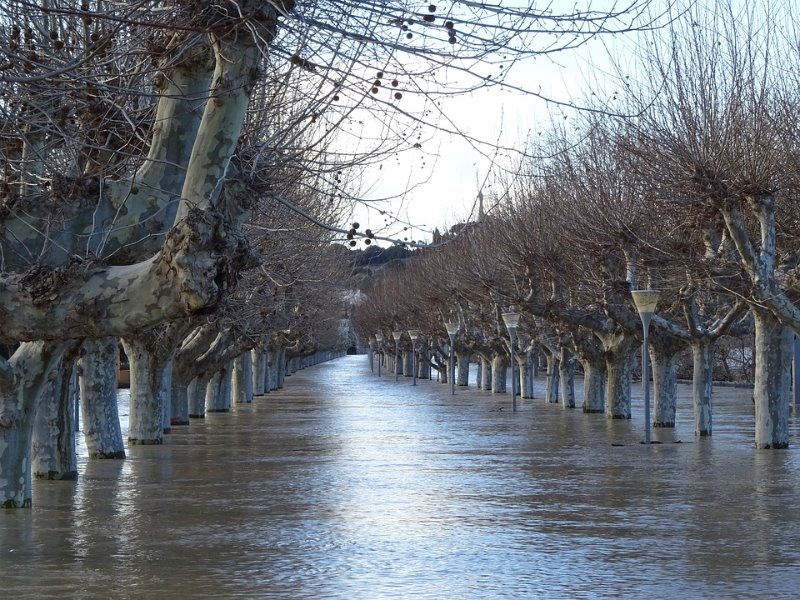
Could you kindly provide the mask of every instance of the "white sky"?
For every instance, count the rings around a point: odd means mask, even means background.
[[[479,186],[485,183],[484,197],[490,196],[494,190],[487,176],[491,169],[491,157],[483,156],[464,139],[447,133],[435,133],[432,140],[425,142],[421,150],[407,151],[396,160],[387,160],[381,166],[368,169],[364,174],[363,185],[369,199],[385,198],[407,188],[409,183],[421,183],[405,193],[403,199],[379,205],[400,220],[415,225],[404,232],[404,225],[359,204],[352,218],[362,225],[361,229],[379,230],[385,226],[383,233],[401,239],[430,241],[429,232],[438,227],[442,231],[459,222],[469,219],[470,211],[474,209]],[[531,96],[498,87],[481,90],[470,95],[442,100],[443,110],[464,133],[486,142],[522,148],[529,136],[547,128],[553,114],[561,115],[566,110]],[[603,69],[609,69],[603,40],[589,43],[582,51],[568,51],[552,58],[538,58],[517,65],[508,80],[518,81],[527,88],[540,90],[544,96],[564,102],[579,99],[585,92],[588,78],[603,80]],[[503,156],[498,156],[500,163],[507,164]],[[604,65],[602,70],[592,65]]]

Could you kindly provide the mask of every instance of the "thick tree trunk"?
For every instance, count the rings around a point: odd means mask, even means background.
[[[206,403],[206,396],[209,382],[213,376],[202,374],[192,379],[187,388],[189,417],[198,419],[205,417]]]
[[[530,399],[535,397],[534,383],[537,372],[538,357],[535,350],[528,349],[523,356],[520,367],[521,394],[523,398]]]
[[[714,344],[710,338],[701,338],[692,340],[693,372],[693,404],[695,435],[702,436],[712,436],[712,404]]]
[[[49,391],[49,375],[57,366],[69,343],[26,342],[22,344],[7,361],[3,360],[0,366],[0,507],[7,508],[30,507],[32,502],[32,476],[31,467],[32,431],[36,408],[43,394]]]
[[[184,426],[189,424],[189,413],[188,386],[173,376],[170,397],[171,413],[170,426]]]
[[[488,359],[481,357],[482,369],[482,380],[478,388],[487,391],[493,390],[492,389],[493,376],[492,371],[492,364]]]
[[[228,366],[214,373],[207,386],[206,395],[206,412],[229,412],[231,408],[231,368]]]
[[[257,396],[263,395],[269,391],[267,383],[267,354],[263,346],[259,346],[251,350],[251,360],[253,367],[252,371],[253,379],[253,394]]]
[[[568,351],[563,346],[560,350],[559,367],[559,372],[561,387],[562,408],[576,408],[575,391],[575,377],[577,359],[569,355]]]
[[[680,348],[673,345],[650,344],[650,353],[653,381],[653,427],[675,428],[677,394],[677,365]],[[642,377],[651,375],[643,373]]]
[[[545,398],[547,403],[558,403],[559,399],[560,375],[560,361],[554,352],[547,351],[546,354],[547,366],[546,389]]]
[[[253,396],[251,384],[252,382],[252,365],[249,350],[235,359],[234,358],[232,380],[232,395],[234,403],[251,403]]]
[[[755,405],[755,446],[760,449],[774,449],[787,448],[789,443],[789,434],[788,427],[791,383],[792,337],[790,330],[768,312],[756,308],[752,308],[755,326],[755,371],[753,396]]]
[[[617,419],[631,419],[631,385],[637,346],[632,338],[626,337],[615,341],[606,348],[606,366],[607,376],[606,413],[608,418]]]
[[[507,368],[508,364],[504,355],[497,354],[493,357],[491,370],[492,376],[492,393],[506,393],[507,389]]]
[[[133,445],[163,444],[165,406],[163,402],[162,388],[164,383],[165,364],[158,356],[154,356],[143,342],[136,337],[121,340],[130,364],[130,401],[128,442]]]
[[[401,357],[403,364],[402,370],[402,374],[406,377],[413,377],[414,372],[413,369],[413,361],[414,359],[413,354],[410,350],[408,351],[401,351]]]
[[[459,352],[457,355],[457,366],[458,370],[456,384],[461,387],[468,387],[469,379],[470,352]]]
[[[584,413],[603,413],[605,410],[605,397],[607,381],[606,378],[606,366],[604,361],[596,361],[585,359],[582,362],[584,372],[583,403],[582,407]]]
[[[120,459],[125,457],[124,441],[122,436],[117,403],[117,388],[116,361],[118,341],[116,337],[108,337],[95,340],[84,340],[78,364],[82,425],[89,458],[106,459]]]
[[[48,386],[49,390],[42,394],[35,420],[32,439],[32,469],[33,477],[41,479],[60,480],[77,478],[77,460],[75,444],[75,425],[71,399],[74,394],[76,385],[74,363],[65,364],[63,362],[51,375]]]
[[[276,353],[276,368],[277,366],[276,376],[277,388],[281,390],[284,386],[287,366],[286,352],[286,348],[281,346]]]

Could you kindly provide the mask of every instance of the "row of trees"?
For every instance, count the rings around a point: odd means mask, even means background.
[[[161,443],[166,415],[180,420],[189,410],[187,392],[212,388],[204,382],[235,356],[269,343],[305,354],[335,344],[341,299],[331,281],[342,282],[342,249],[328,248],[333,232],[348,212],[361,166],[377,163],[395,151],[418,148],[423,126],[437,122],[436,100],[485,85],[502,85],[509,67],[526,56],[579,45],[600,33],[625,31],[641,20],[647,1],[629,3],[632,13],[576,9],[565,14],[518,3],[511,7],[460,2],[436,4],[242,0],[166,0],[118,3],[101,0],[6,0],[0,6],[0,339],[13,352],[0,360],[0,505],[11,507],[31,505],[32,434],[35,415],[53,414],[35,448],[64,439],[62,394],[54,388],[80,353],[84,413],[95,456],[119,456],[123,449],[111,431],[116,415],[108,384],[91,380],[108,376],[100,362],[122,338],[132,369],[131,443]],[[449,68],[465,77],[440,89],[437,76]],[[506,51],[498,74],[481,65],[500,50]],[[56,477],[71,471],[61,463],[36,469]],[[365,117],[376,118],[377,127],[366,130]],[[541,43],[538,36],[544,29],[553,33]],[[165,408],[175,398],[174,414]]]
[[[715,3],[712,8],[695,7],[662,31],[651,33],[616,81],[614,115],[606,104],[572,121],[556,123],[538,142],[538,156],[504,179],[505,190],[489,215],[442,248],[419,252],[405,267],[377,280],[357,318],[363,337],[413,326],[435,341],[444,361],[445,321],[459,322],[458,346],[501,369],[510,353],[501,314],[513,306],[523,314],[517,353],[523,378],[529,371],[534,348],[547,354],[550,375],[558,371],[567,383],[578,361],[584,370],[584,411],[605,413],[611,418],[630,418],[630,385],[643,330],[630,295],[631,289],[654,288],[662,291],[649,342],[654,382],[654,425],[674,426],[677,358],[686,350],[692,353],[695,428],[698,435],[711,435],[712,362],[715,343],[723,336],[754,332],[755,445],[759,448],[785,448],[789,442],[792,333],[800,331],[800,237],[799,105],[800,88],[798,20],[789,7],[766,13],[751,7],[738,12]]]

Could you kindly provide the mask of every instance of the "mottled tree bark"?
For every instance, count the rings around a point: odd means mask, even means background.
[[[41,479],[60,480],[77,478],[77,460],[75,444],[76,425],[71,400],[77,385],[74,375],[74,364],[70,358],[64,361],[51,373],[48,386],[49,390],[42,394],[35,420],[32,439],[32,469],[33,477]]]
[[[227,366],[213,374],[207,386],[206,395],[206,412],[212,413],[219,412],[229,412],[231,408],[231,367]]]
[[[693,383],[692,381],[694,424],[695,435],[702,436],[712,436],[713,426],[712,419],[713,415],[712,404],[714,344],[710,337],[694,338],[691,345],[693,360]]]
[[[492,385],[491,389],[492,393],[506,393],[507,389],[507,374],[508,362],[505,356],[496,353],[492,360],[492,366],[491,370],[492,378]]]
[[[114,337],[84,341],[78,363],[82,425],[89,458],[107,459],[120,459],[125,457],[125,452],[119,417],[117,401],[117,386],[116,363],[118,340]]]
[[[756,364],[753,397],[755,405],[755,446],[760,449],[787,448],[789,443],[789,432],[788,427],[791,384],[792,332],[773,316],[770,312],[752,307],[755,325],[755,352]]]
[[[457,372],[456,385],[463,387],[468,386],[469,378],[470,352],[457,352]]]
[[[575,373],[577,365],[577,359],[569,354],[568,350],[563,345],[560,349],[559,363],[559,375],[561,387],[561,392],[562,406],[565,408],[575,408],[576,404],[575,395]]]

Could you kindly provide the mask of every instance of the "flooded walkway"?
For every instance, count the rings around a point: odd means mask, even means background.
[[[510,412],[510,397],[459,388],[455,397],[444,384],[371,374],[365,356],[348,356],[287,377],[286,387],[225,414],[212,414],[168,435],[164,447],[134,446],[125,461],[83,461],[78,482],[36,482],[33,509],[0,512],[0,597],[17,598],[479,599],[498,598],[795,598],[800,587],[800,452],[796,420],[789,451],[755,451],[749,390],[721,388],[716,391],[714,437],[694,439],[687,388],[682,387],[676,431],[653,431],[665,444],[642,446],[641,402],[634,402],[634,418],[626,423],[546,404],[541,398],[525,401],[517,413]]]

